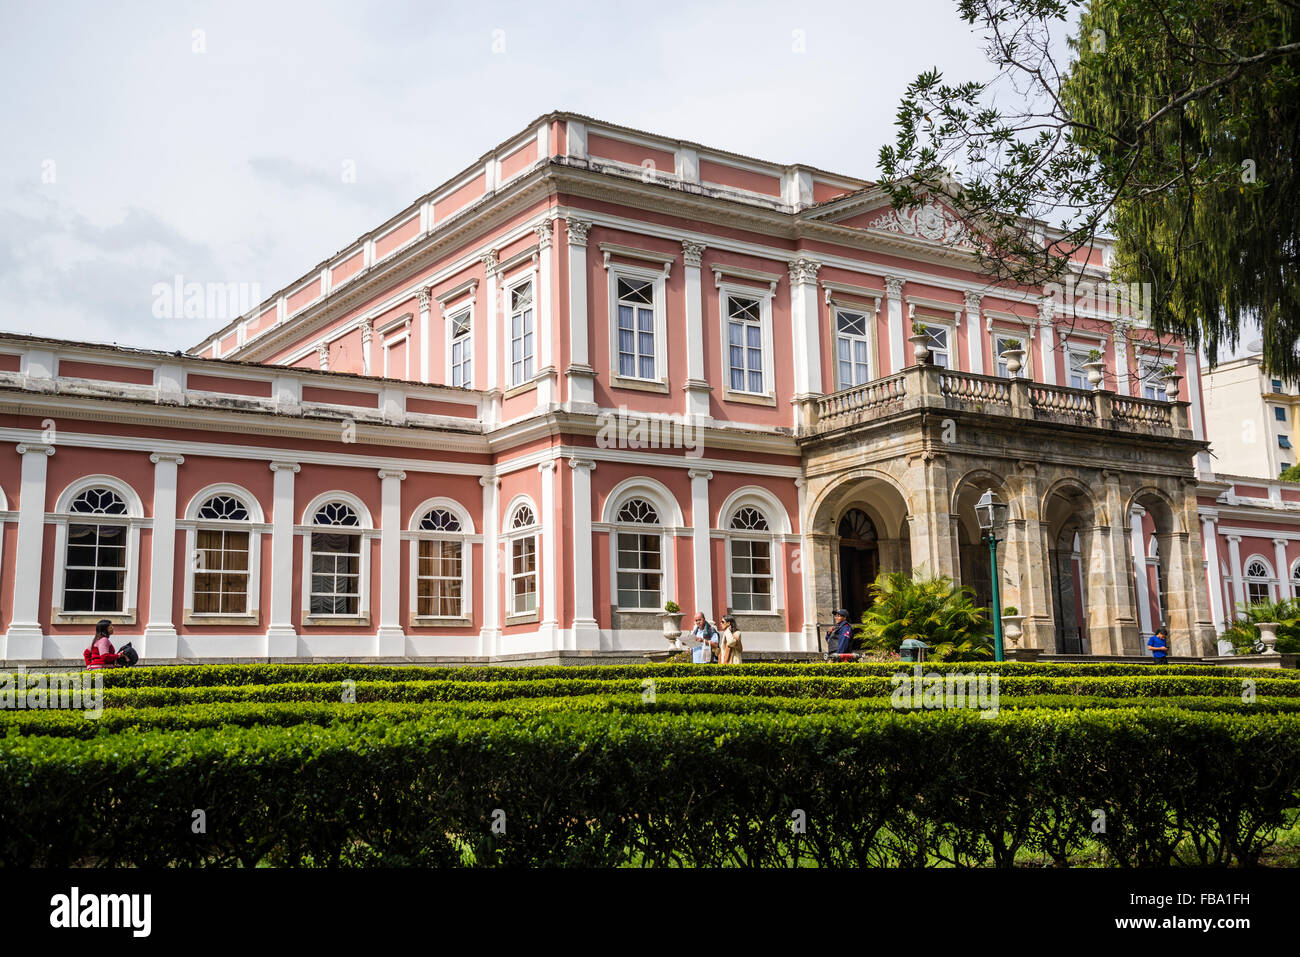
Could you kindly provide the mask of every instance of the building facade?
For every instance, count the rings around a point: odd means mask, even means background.
[[[1159,339],[1138,316],[1100,300],[1084,308],[1044,291],[988,284],[962,222],[940,198],[896,212],[872,183],[804,166],[776,164],[560,112],[541,119],[183,356],[18,336],[0,336],[0,437],[14,452],[0,463],[0,621],[7,661],[78,658],[91,622],[108,616],[148,659],[355,657],[418,659],[637,653],[662,648],[662,605],[736,615],[753,651],[812,651],[835,606],[863,610],[874,575],[889,569],[950,575],[986,600],[992,583],[972,504],[988,488],[1010,505],[1001,594],[1024,618],[1025,645],[1061,652],[1140,653],[1143,633],[1167,621],[1177,654],[1207,654],[1254,566],[1225,556],[1251,526],[1249,491],[1211,475],[1196,352]],[[1075,260],[1079,283],[1107,281],[1105,248]]]

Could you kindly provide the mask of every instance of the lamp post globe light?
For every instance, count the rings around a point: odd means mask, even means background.
[[[978,524],[984,534],[984,539],[989,545],[990,553],[992,590],[991,599],[992,604],[995,653],[995,661],[1005,661],[1003,641],[1002,617],[997,556],[997,544],[1001,540],[998,536],[1005,528],[1008,505],[997,498],[991,490],[986,490],[975,505]]]

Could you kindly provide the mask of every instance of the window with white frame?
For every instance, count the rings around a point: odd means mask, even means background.
[[[946,326],[929,323],[923,323],[925,334],[928,338],[927,347],[930,351],[932,363],[936,366],[947,369],[950,365],[950,336],[951,330]]]
[[[616,287],[617,332],[616,340],[617,356],[617,373],[620,377],[653,380],[657,376],[656,356],[655,283],[648,280],[616,275],[614,279]]]
[[[661,606],[663,575],[663,538],[659,513],[653,505],[641,498],[632,498],[622,505],[617,514],[617,603],[621,610],[659,610]]]
[[[452,386],[472,388],[472,355],[473,345],[471,309],[466,308],[453,314],[448,320],[449,352],[449,382]]]
[[[348,505],[341,502],[326,502],[315,512],[312,523],[316,529],[310,535],[310,576],[309,611],[312,616],[358,616],[360,609],[360,587],[362,538],[357,513]]]
[[[1139,359],[1138,365],[1142,398],[1164,401],[1168,401],[1168,396],[1163,386],[1163,377],[1162,370],[1165,363],[1160,356],[1144,356]]]
[[[729,387],[732,391],[756,394],[765,394],[766,388],[764,353],[764,333],[762,317],[762,299],[733,294],[727,294],[727,310]]]
[[[1291,566],[1290,574],[1291,594],[1294,596],[1300,596],[1300,559]]]
[[[1087,376],[1087,370],[1083,367],[1091,361],[1088,352],[1071,348],[1066,351],[1066,365],[1067,385],[1071,388],[1089,390],[1093,388]]]
[[[120,496],[110,488],[94,487],[81,492],[70,504],[68,511],[75,517],[67,526],[62,612],[66,614],[90,613],[121,614],[126,611],[126,585],[128,566],[128,507]]]
[[[1246,564],[1244,576],[1245,580],[1245,591],[1247,604],[1250,605],[1271,600],[1272,595],[1273,573],[1271,568],[1263,558],[1251,558]]]
[[[423,516],[417,528],[416,585],[416,614],[420,617],[460,618],[465,616],[465,563],[464,529],[459,518],[446,508],[432,508]]]
[[[868,314],[848,309],[837,309],[835,313],[836,321],[836,356],[838,388],[845,389],[866,383],[870,378],[870,340],[868,324],[872,321]]]
[[[509,289],[510,321],[510,353],[511,385],[519,385],[532,379],[534,372],[534,311],[533,286],[530,279]]]
[[[194,567],[192,589],[193,615],[243,615],[249,613],[250,549],[251,532],[246,527],[252,519],[244,503],[229,494],[218,494],[207,499],[198,509],[196,515]]]
[[[993,338],[997,372],[998,377],[1010,378],[1014,375],[1009,370],[1005,359],[1001,358],[1002,354],[1013,348],[1017,348],[1025,352],[1021,362],[1021,367],[1014,377],[1028,378],[1029,374],[1028,369],[1031,351],[1025,348],[1025,337],[1008,333],[995,333]],[[1013,347],[1012,343],[1019,343]]]
[[[732,535],[730,543],[731,566],[730,571],[732,608],[736,611],[772,611],[773,577],[770,530],[767,518],[757,509],[751,506],[743,506],[734,513],[729,526]]]
[[[509,614],[513,616],[528,615],[537,611],[538,576],[537,565],[537,520],[532,508],[527,504],[519,504],[512,513],[509,524],[510,553],[509,580]]]

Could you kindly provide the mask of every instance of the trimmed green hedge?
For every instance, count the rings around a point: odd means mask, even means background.
[[[411,720],[377,719],[318,727],[227,727],[184,732],[152,731],[91,738],[7,737],[0,748],[0,865],[53,865],[340,864],[614,865],[787,866],[798,860],[825,866],[913,866],[937,863],[1010,865],[1026,849],[1060,864],[1095,841],[1113,864],[1255,863],[1279,827],[1289,825],[1300,802],[1300,714],[1224,715],[1148,706],[1140,710],[1006,712],[996,721],[957,711],[915,716],[847,710],[812,714],[519,713],[507,721],[465,717],[448,708]],[[806,815],[806,834],[796,835],[790,824],[796,810]],[[193,809],[206,811],[206,830],[195,834]],[[496,810],[504,814],[505,833],[491,830]],[[1105,830],[1093,833],[1098,811],[1105,813]]]

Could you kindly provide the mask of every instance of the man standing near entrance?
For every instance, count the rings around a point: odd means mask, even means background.
[[[1166,664],[1168,652],[1168,628],[1162,625],[1149,639],[1147,643],[1152,652],[1154,664]]]
[[[837,642],[835,654],[851,654],[852,634],[852,627],[848,620],[849,615],[846,609],[839,609],[834,611],[835,623],[828,636],[828,646]]]

